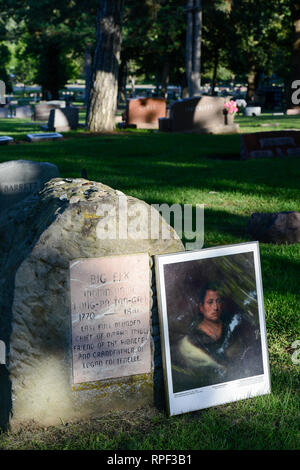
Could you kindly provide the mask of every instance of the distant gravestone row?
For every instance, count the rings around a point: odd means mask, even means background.
[[[128,100],[126,110],[123,116],[124,123],[120,127],[133,127],[153,129],[158,129],[162,131],[181,132],[218,133],[224,133],[229,132],[234,133],[238,131],[238,125],[233,123],[233,116],[224,116],[224,107],[225,99],[213,97],[204,96],[175,101],[171,104],[168,118],[167,114],[166,101],[162,98],[139,98]]]
[[[163,120],[162,124],[163,130],[168,130],[175,132],[190,132],[211,133],[238,132],[238,125],[233,123],[226,125],[225,122],[224,107],[225,99],[223,98],[203,96],[204,97],[197,97],[180,100],[171,104],[170,111],[170,116],[167,121]]]

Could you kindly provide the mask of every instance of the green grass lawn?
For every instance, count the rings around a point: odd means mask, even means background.
[[[300,160],[296,158],[274,158],[240,161],[236,159],[240,149],[240,135],[205,135],[167,134],[149,131],[118,132],[105,135],[88,135],[83,131],[66,133],[63,142],[28,143],[23,141],[26,133],[40,130],[32,121],[1,120],[0,135],[14,136],[17,143],[0,147],[0,162],[16,159],[26,159],[56,163],[63,177],[80,177],[81,168],[86,168],[89,180],[96,180],[150,203],[205,204],[205,235],[204,248],[249,241],[244,228],[252,212],[300,210]],[[271,395],[250,399],[176,417],[168,418],[163,411],[144,410],[138,413],[113,413],[108,417],[82,425],[63,424],[59,427],[42,430],[25,429],[17,435],[8,433],[0,437],[0,449],[134,449],[195,450],[202,449],[298,449],[300,416],[299,384],[300,366],[292,362],[292,343],[300,337],[300,294],[299,289],[300,267],[300,244],[282,245],[260,244],[272,388]],[[239,117],[235,120],[240,124],[241,132],[252,132],[300,128],[300,117],[264,115],[252,118]],[[272,126],[260,126],[267,123]]]

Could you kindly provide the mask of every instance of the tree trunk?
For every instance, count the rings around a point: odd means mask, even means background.
[[[112,131],[115,127],[115,115],[117,103],[118,81],[118,73],[121,45],[122,33],[121,35],[122,15],[124,0],[99,0],[97,19],[97,36],[93,67],[93,77],[89,103],[88,118],[88,127],[90,131],[98,132],[105,131]]]
[[[217,75],[219,60],[219,52],[217,48],[215,51],[214,62],[214,66],[212,82],[212,93],[211,91],[212,96],[215,96],[216,94],[215,90],[216,86],[217,79]]]
[[[254,66],[252,66],[248,74],[247,80],[248,82],[247,98],[247,102],[250,104],[254,102],[255,98],[255,94],[257,79],[257,72]]]
[[[90,45],[86,45],[84,55],[84,63],[85,83],[85,103],[86,107],[88,107],[90,94],[92,78],[92,58],[91,45],[89,44]]]
[[[188,0],[186,6],[187,18],[186,41],[186,69],[189,93],[189,97],[200,95],[200,81],[201,73],[200,75],[201,61],[201,44],[202,22],[202,9],[201,0]]]
[[[167,99],[168,91],[168,87],[170,76],[170,66],[168,60],[165,60],[162,72],[161,85],[161,91],[160,93],[163,98]]]
[[[295,101],[295,94],[296,89],[299,89],[300,83],[297,84],[293,83],[300,80],[300,7],[299,2],[294,1],[292,4],[292,19],[294,28],[293,35],[293,43],[291,63],[291,76],[289,85],[288,96],[288,108],[299,107],[299,92],[296,92],[298,99]],[[292,85],[294,84],[294,88]]]
[[[126,103],[127,89],[126,91],[127,75],[127,61],[125,60],[121,61],[121,63],[119,68],[118,83],[118,103]]]

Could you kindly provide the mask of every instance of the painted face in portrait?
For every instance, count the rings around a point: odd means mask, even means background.
[[[201,302],[199,306],[200,310],[200,311],[203,315],[205,320],[213,322],[219,322],[222,311],[222,299],[218,291],[208,290],[207,290],[202,304]]]

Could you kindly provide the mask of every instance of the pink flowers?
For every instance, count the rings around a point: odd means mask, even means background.
[[[228,113],[229,114],[234,114],[238,112],[239,110],[237,106],[235,101],[233,100],[230,101],[225,103],[224,104],[224,111]]]

